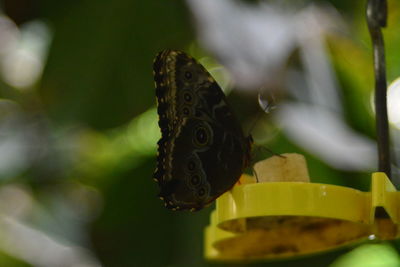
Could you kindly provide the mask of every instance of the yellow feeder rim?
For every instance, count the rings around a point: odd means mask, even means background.
[[[353,245],[371,239],[391,240],[399,237],[400,205],[400,195],[385,174],[377,172],[372,174],[371,191],[365,192],[351,188],[340,186],[325,184],[298,182],[274,182],[239,184],[216,200],[216,208],[211,215],[210,225],[205,229],[205,259],[219,261],[245,261],[273,259],[301,256],[327,251],[349,245]]]

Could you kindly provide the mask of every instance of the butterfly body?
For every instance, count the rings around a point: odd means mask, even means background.
[[[183,52],[172,50],[164,50],[157,55],[154,64],[154,77],[156,85],[157,108],[162,136],[158,143],[158,149],[157,168],[153,176],[161,188],[160,196],[164,201],[167,208],[176,210],[183,209],[198,210],[204,207],[233,186],[249,163],[250,155],[251,137],[245,137],[238,121],[227,103],[226,98],[221,89],[205,68]]]

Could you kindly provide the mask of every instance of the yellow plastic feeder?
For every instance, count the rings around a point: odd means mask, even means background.
[[[371,239],[389,240],[399,238],[399,211],[400,195],[384,173],[372,173],[371,192],[364,192],[351,188],[326,184],[310,183],[305,159],[302,155],[285,153],[282,157],[275,156],[257,163],[254,167],[258,180],[251,176],[243,175],[236,186],[216,200],[216,208],[211,215],[210,224],[205,230],[205,259],[216,261],[246,261],[272,259],[301,256],[330,250],[344,246],[351,245]]]

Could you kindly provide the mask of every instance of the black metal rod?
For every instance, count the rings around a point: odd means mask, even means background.
[[[375,100],[376,122],[378,153],[378,171],[386,173],[390,180],[391,174],[390,145],[389,128],[387,110],[387,94],[386,69],[385,58],[384,41],[381,28],[386,26],[387,16],[387,4],[386,0],[368,0],[366,15],[373,46],[373,55],[375,79]]]

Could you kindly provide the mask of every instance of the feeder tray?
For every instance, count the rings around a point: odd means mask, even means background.
[[[236,186],[216,200],[216,208],[211,215],[210,225],[205,229],[205,256],[207,260],[222,261],[245,261],[273,259],[301,256],[322,252],[359,243],[371,239],[390,240],[400,237],[399,225],[400,217],[399,212],[400,194],[391,183],[384,173],[372,173],[371,192],[364,192],[351,188],[326,184],[310,183],[306,163],[304,157],[298,154],[284,154],[283,157],[275,156],[260,162],[255,165],[258,181],[254,177],[243,175]]]

